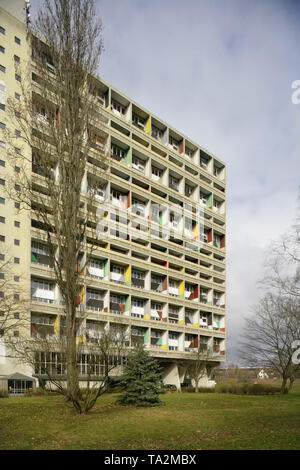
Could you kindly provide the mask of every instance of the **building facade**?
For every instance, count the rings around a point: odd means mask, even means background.
[[[85,322],[85,341],[92,341],[94,332],[122,325],[126,332],[129,349],[142,341],[149,352],[159,360],[163,368],[163,382],[179,386],[183,380],[187,365],[192,361],[199,346],[205,351],[210,351],[210,364],[215,365],[225,361],[226,325],[225,302],[225,163],[101,79],[96,77],[97,83],[97,102],[103,123],[89,155],[82,187],[82,198],[96,181],[97,151],[102,150],[110,157],[110,178],[98,178],[97,197],[101,208],[100,241],[82,276],[83,289],[81,303],[87,314]],[[32,215],[18,209],[7,195],[4,176],[8,170],[5,141],[1,140],[0,148],[0,254],[13,253],[15,278],[30,297],[30,314],[28,333],[32,338],[45,335],[51,337],[59,327],[63,314],[62,298],[55,282],[45,243],[45,236]],[[9,96],[22,99],[19,84],[20,77],[15,73],[14,60],[25,64],[32,60],[30,48],[26,39],[26,1],[12,2],[12,7],[0,0],[0,11],[0,126],[6,126],[5,102]],[[16,373],[31,374],[40,372],[29,370],[5,357],[5,349],[2,343],[0,358],[0,376]],[[31,171],[36,184],[43,183],[33,156]],[[24,152],[31,159],[31,150],[25,147]],[[56,73],[49,62],[47,72]],[[84,374],[85,363],[79,365]],[[40,109],[40,119],[45,117]],[[32,90],[37,85],[32,81]]]

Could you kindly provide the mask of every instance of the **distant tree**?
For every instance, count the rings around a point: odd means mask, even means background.
[[[138,345],[135,350],[129,353],[126,365],[125,365],[121,382],[121,386],[124,387],[124,391],[118,398],[117,403],[123,405],[133,405],[142,407],[162,405],[163,403],[159,398],[159,394],[162,393],[162,384],[160,367],[156,359],[150,356],[150,354],[144,350],[144,345]]]
[[[193,356],[193,362],[188,366],[187,371],[188,376],[194,381],[195,387],[195,392],[198,393],[199,389],[199,383],[201,379],[206,377],[210,377],[212,370],[212,364],[208,360],[212,358],[212,354],[209,348],[203,349],[203,345],[199,343],[199,345],[196,351]]]
[[[291,390],[296,375],[300,368],[300,364],[293,364],[293,356],[294,350],[293,345],[294,341],[300,339],[300,304],[298,299],[283,298],[279,295],[276,296],[271,293],[266,293],[255,310],[253,315],[245,320],[245,327],[242,336],[240,352],[241,358],[249,365],[256,367],[272,368],[282,379],[282,391],[286,388],[288,381]]]
[[[282,377],[282,391],[286,388],[288,381],[290,390],[293,385],[294,379],[299,370],[299,366],[294,360],[295,345],[300,338],[300,204],[295,222],[290,228],[288,232],[281,236],[278,241],[273,241],[267,253],[265,264],[264,277],[259,282],[259,286],[262,290],[262,296],[258,304],[254,309],[254,314],[245,319],[245,328],[242,336],[240,352],[242,360],[248,365],[271,368]]]

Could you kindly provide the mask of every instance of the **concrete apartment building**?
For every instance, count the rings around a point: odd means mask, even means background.
[[[146,348],[162,364],[164,383],[179,385],[183,381],[187,365],[193,358],[198,345],[211,352],[210,361],[215,365],[225,361],[225,303],[225,163],[99,78],[98,83],[98,111],[103,117],[104,124],[99,132],[99,138],[91,149],[82,186],[82,195],[89,190],[89,183],[95,179],[95,164],[98,150],[103,149],[109,154],[111,171],[108,181],[101,179],[97,196],[101,205],[110,205],[104,223],[106,231],[83,275],[86,341],[92,338],[94,330],[123,325],[128,339],[128,349],[143,340]],[[44,240],[44,234],[27,211],[19,211],[5,190],[5,173],[8,169],[5,141],[0,141],[0,254],[13,253],[16,290],[20,282],[30,298],[30,316],[27,334],[33,338],[42,335],[54,335],[63,313],[63,307],[59,290],[54,281]],[[5,106],[8,96],[22,100],[19,82],[21,78],[15,73],[14,61],[34,64],[26,37],[26,2],[19,0],[9,2],[0,0],[0,127],[7,125]],[[0,347],[0,376],[14,378],[38,376],[39,370],[34,371],[6,357],[3,343]],[[41,178],[32,159],[31,173],[37,183]],[[23,152],[31,159],[31,148],[24,148]],[[118,223],[111,214],[118,211]],[[48,72],[55,72],[49,62]],[[85,363],[79,365],[84,374]],[[32,90],[36,86],[32,79]]]

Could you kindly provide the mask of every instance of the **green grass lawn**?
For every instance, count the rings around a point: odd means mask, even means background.
[[[115,404],[116,394],[107,394],[100,398],[94,409],[88,415],[78,415],[64,404],[60,396],[43,396],[0,399],[0,449],[116,449],[139,450],[170,449],[174,450],[203,449],[298,449],[300,445],[300,387],[299,382],[290,395],[258,396],[241,396],[215,393],[209,394],[168,393],[161,396],[166,406],[150,408],[123,407]]]

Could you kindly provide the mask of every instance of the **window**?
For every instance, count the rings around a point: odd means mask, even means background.
[[[1,160],[0,161],[0,166],[6,167],[5,166],[5,161]]]
[[[132,278],[135,279],[139,279],[144,280],[144,273],[140,271],[132,271]]]
[[[16,55],[14,55],[14,58],[15,62],[20,63],[20,57]]]
[[[15,167],[15,171],[18,173],[20,173],[20,167],[16,166]]]
[[[124,150],[117,146],[112,144],[111,147],[111,151],[112,155],[117,157],[120,158],[124,158],[126,154],[125,150]]]
[[[112,271],[114,273],[115,273],[123,275],[125,271],[124,268],[119,266],[113,265],[112,268],[111,272]]]
[[[15,185],[15,189],[16,191],[20,191],[21,189],[20,185],[16,184]]]
[[[19,337],[19,331],[15,330],[17,331],[14,331],[13,335],[14,333],[14,337]]]
[[[0,204],[5,204],[5,198],[1,197],[0,198]]]
[[[0,223],[5,223],[5,217],[1,216],[0,217]]]
[[[2,122],[0,122],[0,128],[5,129],[6,128],[6,124]]]
[[[17,319],[19,319],[20,318],[19,313],[15,312],[14,314],[14,318]]]
[[[161,139],[163,136],[163,131],[158,128],[154,126],[152,126],[152,137],[159,139]]]
[[[0,260],[3,261],[5,260],[5,255],[4,254],[0,254]]]
[[[20,136],[21,136],[21,131],[16,129],[15,131],[15,135]]]
[[[0,72],[1,70],[4,74],[6,71],[6,67],[0,64]]]
[[[159,311],[163,310],[162,309],[162,304],[154,302],[152,302],[151,305],[151,309]]]
[[[19,202],[15,202],[14,204],[15,208],[20,209],[20,203]]]
[[[0,109],[4,111],[5,111],[5,107],[6,109],[5,104],[1,103],[0,103]]]
[[[144,300],[142,299],[138,299],[134,298],[133,300],[132,298],[132,306],[136,307],[140,307],[140,308],[144,307]]]
[[[114,101],[112,101],[111,108],[113,110],[119,113],[124,114],[125,114],[125,108],[120,104]]]
[[[14,276],[14,280],[15,282],[19,282],[20,278],[19,276]]]
[[[5,236],[1,235],[0,236],[0,240],[1,242],[5,242]]]
[[[2,291],[0,291],[0,298],[4,298],[4,292]]]
[[[20,244],[20,240],[16,239],[14,241],[14,245],[19,246]]]
[[[6,34],[6,30],[2,27],[0,25],[0,33],[4,35]]]
[[[2,46],[0,46],[0,51],[1,53],[5,53],[5,48]]]
[[[14,257],[14,263],[16,264],[20,264],[20,258]]]
[[[21,82],[21,76],[17,74],[15,74],[15,79],[20,82]]]
[[[15,98],[19,100],[21,99],[21,95],[19,93],[15,92]]]
[[[132,159],[132,166],[136,169],[140,171],[144,171],[145,167],[144,165],[144,161],[140,159],[135,156],[133,156]]]
[[[152,167],[151,172],[152,170],[152,175],[154,175],[160,178],[162,174],[162,170],[159,169],[155,167]]]
[[[21,40],[17,37],[15,35],[15,43],[19,45],[21,44]]]
[[[0,185],[5,185],[5,180],[0,178]]]
[[[4,279],[5,277],[4,273],[0,272],[0,279]]]
[[[0,141],[0,147],[1,147],[5,148],[6,146],[5,142],[4,141]]]
[[[20,222],[18,221],[14,221],[14,226],[18,228],[20,227]]]
[[[18,294],[14,294],[13,298],[14,296],[14,300],[20,300],[20,295]]]

